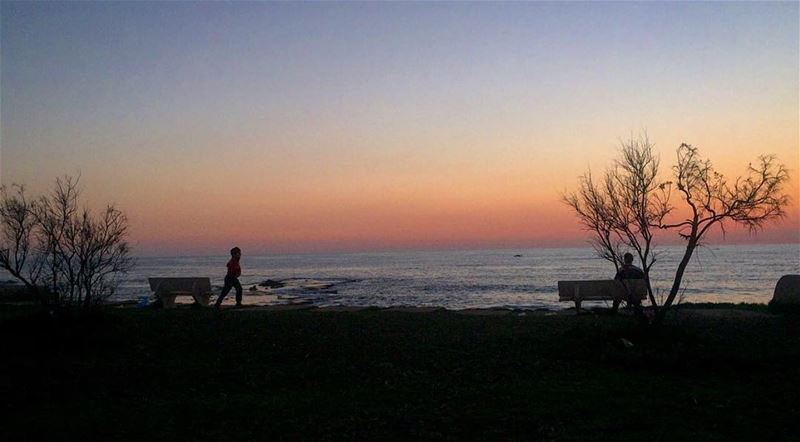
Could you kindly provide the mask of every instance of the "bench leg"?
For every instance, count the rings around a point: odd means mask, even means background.
[[[621,303],[621,299],[614,299],[613,301],[612,308],[612,312],[615,313],[617,312],[620,304]]]
[[[576,314],[578,314],[580,312],[581,300],[577,299],[575,300]]]
[[[204,307],[209,305],[210,298],[211,294],[209,293],[205,293],[207,294],[194,295],[195,302],[196,302]]]
[[[159,295],[159,297],[162,301],[163,307],[166,308],[174,308],[175,306],[175,301],[176,295],[162,294],[163,295]]]

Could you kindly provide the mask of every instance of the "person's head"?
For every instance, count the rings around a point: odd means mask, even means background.
[[[624,263],[627,265],[629,265],[633,263],[633,259],[634,259],[633,255],[630,253],[625,253],[624,256]]]
[[[230,250],[231,257],[240,257],[241,255],[241,250],[239,247],[235,247]]]

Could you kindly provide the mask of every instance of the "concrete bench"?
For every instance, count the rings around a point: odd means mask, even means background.
[[[614,310],[616,310],[622,301],[627,301],[629,292],[640,299],[645,299],[647,292],[645,280],[641,279],[630,279],[628,280],[592,280],[570,281],[558,281],[559,301],[570,301],[575,303],[576,308],[576,312],[580,311],[581,302],[585,300],[612,300]]]
[[[169,277],[165,278],[148,278],[149,284],[151,289],[161,301],[165,309],[175,307],[175,297],[183,295],[192,296],[197,303],[204,306],[208,305],[212,293],[210,279],[206,277]]]

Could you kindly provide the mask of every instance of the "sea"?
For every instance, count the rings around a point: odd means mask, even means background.
[[[306,304],[322,307],[339,306],[386,307],[396,306],[441,307],[448,309],[490,308],[559,310],[571,307],[572,303],[558,301],[558,280],[608,279],[614,276],[613,264],[597,257],[593,249],[587,247],[454,251],[312,254],[261,256],[243,256],[241,262],[243,272],[240,280],[244,288],[243,302],[247,305]],[[800,274],[800,244],[776,245],[718,245],[704,246],[697,249],[684,276],[679,302],[743,303],[768,303],[778,280],[784,274]],[[228,256],[211,257],[139,257],[133,270],[123,277],[111,301],[144,301],[151,296],[148,277],[209,276],[215,293],[221,290]],[[684,249],[679,246],[659,247],[651,278],[657,297],[666,297]],[[226,305],[235,301],[232,292],[225,300]],[[191,297],[179,297],[178,302],[191,302]],[[271,280],[271,288],[259,285]]]
[[[242,274],[240,280],[244,288],[243,304],[249,305],[304,304],[322,307],[341,306],[382,307],[405,306],[454,309],[490,308],[558,310],[573,307],[571,302],[559,302],[557,284],[559,280],[611,279],[614,274],[613,264],[597,257],[593,249],[587,247],[452,251],[343,253],[254,256],[244,255],[241,260]],[[784,274],[800,274],[800,244],[775,245],[713,245],[697,248],[684,277],[679,302],[706,303],[768,303],[778,280]],[[144,304],[154,299],[148,284],[149,277],[209,277],[216,294],[221,290],[228,256],[207,257],[137,257],[132,271],[121,277],[116,291],[108,301]],[[657,248],[657,262],[650,273],[656,296],[663,299],[671,287],[675,271],[684,249],[679,246]],[[192,303],[191,297],[179,297],[177,303]],[[232,292],[225,300],[225,304],[234,303]],[[261,285],[269,279],[271,287]]]

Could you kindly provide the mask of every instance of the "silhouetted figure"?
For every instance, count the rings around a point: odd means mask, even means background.
[[[633,265],[633,261],[634,257],[631,253],[624,253],[624,261],[623,265],[616,274],[614,279],[618,280],[631,279],[644,279],[645,276],[643,271],[639,268]]]
[[[614,279],[622,281],[624,280],[641,279],[645,278],[644,272],[633,264],[634,256],[630,253],[624,253],[624,262],[622,266],[616,274]],[[627,290],[628,294],[628,305],[633,307],[636,314],[638,316],[642,315],[641,304],[640,298],[630,290]]]
[[[227,264],[227,273],[224,280],[224,286],[220,295],[216,301],[215,308],[219,309],[223,300],[233,287],[236,289],[236,307],[240,307],[242,304],[242,296],[243,290],[238,278],[241,274],[240,259],[241,255],[241,251],[239,247],[235,247],[230,250],[231,258]]]

